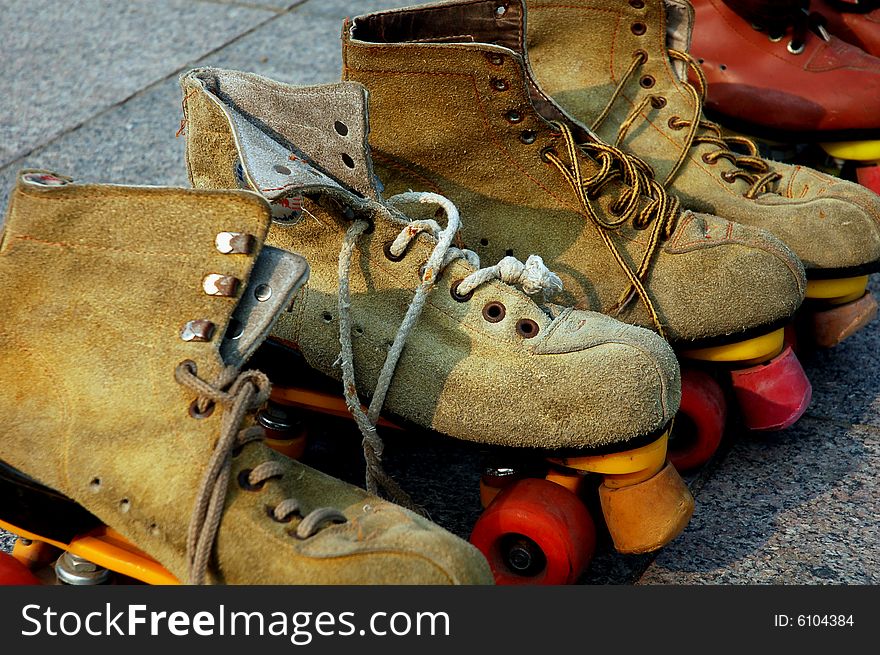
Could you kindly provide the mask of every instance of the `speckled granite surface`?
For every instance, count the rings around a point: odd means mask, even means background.
[[[26,166],[49,167],[84,181],[155,184],[186,184],[182,141],[174,138],[180,119],[180,101],[177,74],[200,64],[246,69],[292,83],[330,82],[337,78],[341,67],[338,37],[343,16],[415,2],[411,0],[202,1],[162,0],[129,8],[130,3],[69,2],[64,12],[53,12],[51,3],[40,2],[40,11],[21,11],[22,3],[0,0],[0,89],[0,203],[4,208],[16,170]],[[785,432],[754,437],[733,428],[719,455],[704,469],[688,479],[698,504],[694,520],[683,535],[657,555],[625,558],[611,553],[604,539],[583,584],[880,584],[880,485],[876,479],[880,463],[880,327],[876,322],[835,350],[802,356],[815,391],[807,417]],[[439,523],[466,538],[480,511],[476,490],[482,458],[477,447],[447,440],[392,433],[388,435],[387,467]],[[357,436],[350,423],[327,422],[310,447],[308,461],[356,483],[362,479]],[[0,547],[10,548],[10,535],[0,535]],[[184,29],[198,22],[201,30]]]

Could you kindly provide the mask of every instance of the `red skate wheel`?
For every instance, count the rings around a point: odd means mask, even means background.
[[[4,586],[19,585],[37,585],[41,584],[40,582],[26,566],[10,555],[4,552],[0,552],[0,585]]]
[[[679,472],[694,469],[706,463],[716,451],[721,441],[724,430],[726,414],[726,403],[722,389],[712,377],[703,371],[689,368],[682,368],[682,393],[680,409],[676,417],[672,436],[668,446],[668,459]]]
[[[587,566],[595,550],[596,537],[593,520],[581,501],[567,489],[546,480],[531,478],[514,483],[499,493],[477,522],[469,540],[486,556],[498,584],[533,584],[554,585],[574,583]]]
[[[876,165],[859,166],[856,170],[856,176],[858,183],[876,193],[880,193],[880,166]]]
[[[811,399],[812,390],[811,385],[799,361],[790,346],[786,346],[780,354],[767,363],[744,369],[731,371],[731,380],[746,426],[753,430],[779,430],[789,427],[805,412]]]

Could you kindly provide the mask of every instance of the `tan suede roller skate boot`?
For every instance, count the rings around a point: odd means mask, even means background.
[[[340,390],[363,433],[370,472],[368,486],[384,486],[378,456],[382,448],[375,428],[380,418],[427,428],[465,440],[539,454],[543,479],[488,480],[483,490],[486,503],[504,486],[474,529],[473,540],[488,557],[498,582],[572,583],[587,564],[595,540],[591,518],[578,496],[587,480],[603,477],[599,492],[605,519],[617,549],[625,553],[658,549],[684,529],[692,510],[692,498],[674,468],[666,460],[666,430],[678,406],[680,385],[674,353],[658,335],[599,314],[546,304],[543,297],[560,291],[561,281],[534,256],[523,264],[511,256],[483,269],[474,253],[456,247],[460,222],[455,205],[432,193],[407,193],[384,200],[374,175],[367,142],[366,91],[357,83],[298,88],[239,72],[201,68],[183,77],[187,160],[194,186],[220,188],[247,186],[273,202],[274,220],[266,242],[305,255],[313,272],[292,313],[281,316],[272,338],[296,349],[311,369],[345,382]],[[290,388],[275,394],[276,405],[336,413],[345,407],[306,388]],[[401,209],[423,214],[428,208],[428,218],[410,221]],[[368,410],[361,410],[358,389],[371,399]],[[627,401],[609,403],[609,394]]]
[[[463,242],[486,258],[535,250],[560,275],[566,287],[558,302],[604,312],[628,322],[652,328],[668,338],[682,358],[728,373],[748,427],[755,429],[780,429],[793,423],[806,409],[812,390],[794,353],[783,342],[783,327],[802,302],[806,283],[801,263],[781,241],[765,231],[679,208],[679,200],[667,193],[644,162],[600,141],[574,121],[542,91],[532,75],[525,51],[524,6],[518,1],[466,0],[370,14],[353,19],[343,30],[343,77],[363,83],[369,92],[372,121],[371,142],[379,174],[391,192],[414,187],[443,193],[459,205],[464,216]],[[688,468],[706,460],[717,447],[724,424],[724,395],[710,377],[701,372],[683,380],[682,408],[697,430],[680,465]]]
[[[766,229],[786,243],[803,262],[808,277],[804,319],[815,344],[831,347],[868,323],[876,315],[877,303],[866,289],[868,274],[880,267],[880,197],[862,186],[810,169],[761,159],[756,144],[743,137],[728,137],[702,114],[707,82],[698,63],[688,52],[693,22],[693,8],[682,0],[635,0],[626,3],[609,0],[575,0],[563,4],[540,0],[526,0],[529,55],[538,83],[563,107],[603,139],[649,163],[658,179],[690,209],[712,213],[737,222]],[[725,85],[723,73],[717,75],[720,87]],[[741,69],[752,65],[744,60]]]
[[[0,484],[7,499],[0,510],[0,526],[21,535],[13,555],[35,566],[63,551],[54,567],[60,580],[74,585],[107,581],[108,570],[149,583],[320,584],[491,583],[485,559],[469,544],[416,515],[278,454],[264,444],[251,414],[269,397],[269,380],[258,371],[240,371],[241,366],[291,304],[309,272],[303,257],[263,245],[271,216],[267,202],[247,191],[215,191],[77,184],[45,171],[24,171],[19,178],[0,239],[0,278],[3,282],[0,405]]]

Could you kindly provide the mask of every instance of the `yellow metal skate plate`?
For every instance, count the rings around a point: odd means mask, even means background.
[[[276,386],[271,389],[271,400],[280,404],[295,407],[309,411],[354,420],[346,404],[344,398],[340,395],[305,388]],[[402,428],[380,416],[376,425],[389,428],[400,429]],[[362,409],[366,412],[367,408],[362,405]]]
[[[682,357],[701,361],[751,364],[766,361],[776,356],[782,351],[784,342],[784,327],[772,332],[739,342],[717,346],[688,350],[684,350],[679,353]]]
[[[807,299],[819,299],[824,300],[831,304],[843,304],[859,298],[864,294],[868,281],[868,275],[847,278],[814,280],[808,280],[806,294]]]
[[[99,566],[148,584],[157,585],[180,585],[179,580],[153,559],[132,544],[121,535],[109,528],[99,528],[73,538],[69,544],[46,538],[0,520],[0,527],[21,537],[46,543],[86,559]]]
[[[871,162],[880,161],[880,141],[867,141],[848,141],[833,143],[821,143],[820,146],[831,156],[839,159],[846,160],[864,162]]]
[[[607,475],[625,475],[649,470],[654,471],[659,470],[665,462],[666,458],[669,429],[656,440],[644,446],[630,450],[612,453],[597,455],[556,458],[549,458],[549,461],[571,469]]]

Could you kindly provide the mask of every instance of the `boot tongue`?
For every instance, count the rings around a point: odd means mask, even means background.
[[[264,246],[253,266],[247,286],[242,291],[240,300],[232,316],[220,345],[220,354],[225,364],[240,367],[246,362],[267,336],[282,312],[289,310],[296,294],[309,277],[309,266],[302,256],[269,246]]]
[[[694,10],[691,4],[685,0],[660,0],[665,7],[666,37],[666,44],[667,48],[683,52],[689,52],[694,22]],[[681,82],[685,80],[687,73],[686,63],[678,60],[671,60],[672,68]]]
[[[228,117],[236,132],[243,171],[254,188],[270,199],[284,196],[291,187],[348,189],[363,197],[378,199],[382,187],[374,173],[368,143],[367,93],[359,83],[347,82],[308,87],[295,87],[247,73],[214,69],[203,69],[193,74]]]

